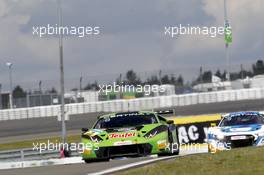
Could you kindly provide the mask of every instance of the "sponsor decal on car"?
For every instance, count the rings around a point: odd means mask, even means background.
[[[249,127],[245,127],[247,128],[231,128],[230,131],[235,132],[243,132],[250,131],[253,129]]]
[[[120,132],[134,132],[136,130],[132,128],[119,128],[121,129],[116,129]]]
[[[120,134],[114,133],[109,134],[109,138],[111,139],[116,138],[122,138],[135,137],[136,135],[135,131],[134,133],[124,133]]]
[[[88,155],[92,153],[93,152],[89,149],[84,149],[83,152],[83,154],[87,154]]]
[[[129,145],[133,144],[133,142],[129,140],[128,141],[124,141],[114,142],[114,146],[120,146],[125,145]]]
[[[247,137],[245,136],[233,136],[232,135],[231,140],[240,140],[247,139]]]
[[[167,147],[167,143],[166,140],[159,140],[158,142],[157,140],[158,147],[159,149],[163,149]]]

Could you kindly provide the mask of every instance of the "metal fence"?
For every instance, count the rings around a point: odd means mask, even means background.
[[[95,112],[109,112],[126,111],[143,110],[147,110],[157,108],[165,108],[170,107],[192,105],[196,104],[209,103],[213,103],[229,101],[236,101],[254,99],[259,99],[264,98],[264,89],[258,89],[251,89],[231,90],[211,92],[201,93],[196,93],[180,95],[162,96],[156,97],[142,98],[127,100],[117,100],[98,102],[88,103],[84,103],[66,104],[65,108],[67,115],[80,114],[90,113]],[[52,106],[46,106],[14,109],[0,110],[0,120],[10,120],[30,118],[50,117],[54,116],[58,116],[60,113],[60,105],[54,105]]]
[[[57,104],[59,103],[59,98],[60,98],[58,94],[27,94],[27,96],[26,97],[18,98],[13,98],[13,103],[16,108],[34,107],[37,106],[45,106]],[[55,100],[58,102],[54,103],[54,101]]]

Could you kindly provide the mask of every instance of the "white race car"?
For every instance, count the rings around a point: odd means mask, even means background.
[[[231,148],[249,146],[264,146],[264,115],[259,112],[235,112],[233,113],[227,114],[223,116],[218,126],[216,127],[210,127],[208,130],[207,143],[208,141],[208,152],[214,153],[219,150],[230,150]]]

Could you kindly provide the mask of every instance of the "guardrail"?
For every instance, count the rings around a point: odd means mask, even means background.
[[[29,149],[14,150],[0,151],[0,162],[20,161],[31,160],[39,160],[55,158],[60,158],[60,154],[58,150],[42,150],[40,153],[38,150],[34,150],[31,148],[27,148]],[[71,156],[80,156],[80,154],[76,151],[72,151],[71,154]]]
[[[192,105],[196,104],[209,103],[213,103],[229,101],[236,101],[254,99],[259,99],[264,98],[264,89],[254,88],[256,89],[249,89],[231,90],[211,92],[201,93],[197,93],[178,95],[164,96],[144,98],[140,98],[128,100],[119,100],[96,102],[90,103],[86,103],[66,104],[65,108],[67,115],[80,114],[90,113],[95,112],[110,112],[125,111],[144,110],[148,110],[156,108],[161,108],[181,106]],[[27,108],[10,109],[4,110],[0,110],[0,120],[10,120],[31,118],[50,117],[58,116],[60,112],[60,105],[55,105],[53,106],[46,106]]]

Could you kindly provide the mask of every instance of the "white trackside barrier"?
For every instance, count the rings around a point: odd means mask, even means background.
[[[82,103],[68,104],[64,107],[68,115],[79,114],[91,113],[96,112],[110,112],[127,111],[146,110],[150,110],[154,108],[163,108],[177,106],[182,106],[198,104],[207,103],[211,103],[231,101],[236,101],[254,99],[259,99],[264,98],[264,88],[256,88],[252,89],[230,90],[201,93],[197,93],[178,95],[151,97],[134,99],[126,100],[122,100],[104,101],[89,103]],[[54,116],[58,116],[60,112],[60,105],[54,105],[52,106],[45,106],[26,108],[10,109],[4,110],[0,110],[0,120],[10,120],[31,118],[50,117]]]
[[[10,162],[0,162],[0,169],[10,169],[21,168],[36,167],[45,166],[58,165],[73,164],[82,163],[84,162],[81,157],[70,157],[72,158],[56,159],[38,160],[27,161],[23,161],[15,162],[16,161]]]

